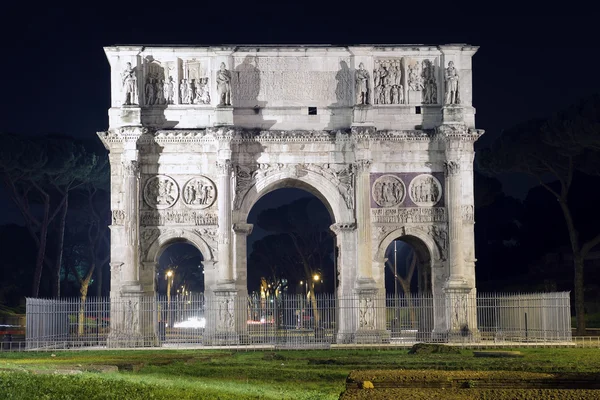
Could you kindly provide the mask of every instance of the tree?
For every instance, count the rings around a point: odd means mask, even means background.
[[[584,259],[591,249],[600,243],[600,234],[597,230],[592,236],[585,239],[581,235],[580,226],[575,219],[572,204],[571,192],[574,175],[578,172],[591,175],[600,175],[600,96],[593,96],[547,119],[532,120],[505,131],[492,147],[481,152],[477,162],[479,166],[490,173],[517,172],[532,176],[557,200],[566,224],[571,248],[573,254],[575,307],[577,326],[577,334],[581,335],[585,333],[584,269]],[[550,181],[557,181],[556,188],[549,184]]]
[[[96,154],[87,151],[83,145],[71,138],[57,135],[50,135],[43,137],[23,137],[1,133],[0,138],[3,144],[0,154],[0,174],[11,198],[20,210],[27,228],[37,247],[37,254],[31,292],[32,296],[37,297],[44,264],[53,270],[52,281],[52,293],[55,298],[60,296],[60,274],[62,262],[62,250],[64,242],[64,235],[70,192],[84,184],[96,166],[98,159]],[[48,251],[50,230],[54,232],[54,261],[50,260]]]

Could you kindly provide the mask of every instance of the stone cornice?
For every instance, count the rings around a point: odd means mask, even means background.
[[[317,130],[260,130],[229,127],[225,128],[210,128],[183,130],[159,130],[153,131],[146,128],[137,127],[133,128],[120,128],[103,132],[97,134],[108,149],[113,144],[135,141],[139,144],[146,144],[211,143],[215,144],[219,141],[226,141],[233,144],[252,143],[275,143],[279,142],[290,143],[327,143],[364,141],[369,142],[423,142],[449,139],[474,142],[483,134],[483,130],[477,129],[470,129],[463,125],[444,125],[432,130],[381,130],[377,131],[373,128],[329,131]]]

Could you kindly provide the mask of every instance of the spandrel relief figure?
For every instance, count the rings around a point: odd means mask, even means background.
[[[368,71],[364,68],[364,64],[360,62],[359,68],[356,72],[356,93],[357,97],[356,102],[358,104],[369,104],[369,92],[368,88],[369,84],[369,75]]]
[[[219,94],[219,106],[231,106],[231,75],[230,71],[226,69],[226,66],[224,62],[222,62],[216,78],[217,85],[217,89]]]
[[[136,70],[132,66],[130,62],[126,62],[126,67],[122,74],[123,98],[123,105],[133,105],[138,103],[137,84]]]
[[[458,70],[454,66],[453,61],[450,61],[445,71],[446,90],[445,97],[445,104],[460,104],[459,91],[459,79]]]

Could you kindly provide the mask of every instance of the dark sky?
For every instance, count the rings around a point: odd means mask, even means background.
[[[432,44],[463,43],[481,46],[473,61],[473,104],[477,108],[476,125],[487,132],[478,143],[479,147],[489,145],[503,129],[530,118],[549,114],[576,101],[587,94],[600,91],[598,24],[595,12],[577,16],[561,10],[560,15],[533,15],[507,16],[494,11],[486,15],[448,15],[439,13],[432,17],[433,11],[424,5],[419,11],[403,10],[385,3],[361,3],[365,6],[359,9],[350,2],[330,8],[323,2],[286,2],[290,5],[267,6],[258,2],[248,2],[244,5],[221,2],[200,2],[197,9],[164,3],[162,7],[147,7],[131,3],[116,3],[110,6],[65,9],[36,7],[24,1],[3,5],[0,31],[3,42],[2,126],[2,131],[23,134],[61,133],[81,137],[95,137],[95,132],[107,129],[109,101],[109,66],[102,47],[117,44],[157,45],[266,44]],[[504,191],[522,198],[528,188],[527,182],[503,177]],[[11,209],[10,201],[0,191],[0,208]],[[453,8],[463,12],[455,3]]]

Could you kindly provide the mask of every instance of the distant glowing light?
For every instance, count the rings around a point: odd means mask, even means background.
[[[193,317],[191,318],[190,318],[186,321],[182,321],[174,323],[174,328],[186,328],[201,329],[205,328],[205,324],[206,324],[205,318],[201,318]]]

